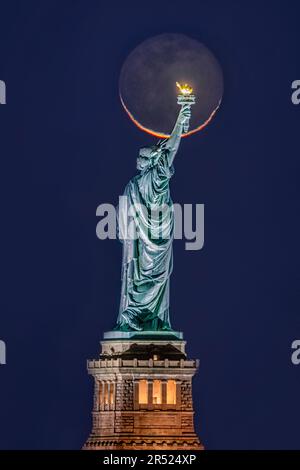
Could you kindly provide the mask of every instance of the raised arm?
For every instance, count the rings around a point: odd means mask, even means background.
[[[166,143],[165,148],[169,150],[168,157],[168,161],[170,167],[173,162],[179,147],[183,130],[183,126],[186,121],[191,118],[191,112],[190,105],[184,105],[180,110],[177,120],[171,135],[169,139],[168,139]]]

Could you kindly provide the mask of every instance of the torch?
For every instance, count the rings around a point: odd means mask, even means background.
[[[189,105],[189,108],[190,107],[195,104],[196,100],[195,95],[193,95],[193,88],[191,87],[187,84],[183,84],[181,85],[180,83],[176,82],[176,86],[180,89],[178,96],[177,102],[180,106]],[[187,120],[184,125],[183,128],[185,134],[188,133],[190,122],[189,124],[189,120]]]

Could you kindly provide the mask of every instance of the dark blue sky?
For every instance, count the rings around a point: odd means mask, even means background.
[[[184,2],[108,2],[76,0],[28,1],[0,0],[0,78],[7,83],[7,106],[0,106],[0,173],[1,255],[0,338],[7,342],[7,366],[0,366],[0,448],[79,449],[91,429],[92,383],[85,370],[85,359],[97,356],[101,335],[114,325],[119,304],[121,247],[117,241],[98,241],[95,234],[97,206],[103,202],[116,203],[125,185],[135,172],[137,148],[153,140],[133,126],[121,108],[118,95],[119,71],[128,53],[144,39],[163,32],[184,33],[204,42],[218,58],[224,71],[225,94],[222,106],[215,120],[205,131],[184,141],[176,162],[176,173],[172,181],[172,197],[175,202],[206,204],[205,249],[199,252],[185,252],[183,241],[175,241],[171,301],[171,318],[175,328],[184,331],[190,357],[201,358],[201,368],[194,385],[197,430],[208,449],[256,449],[299,448],[300,397],[300,369],[291,365],[291,342],[300,337],[299,250],[300,229],[299,218],[300,201],[298,144],[300,109],[291,104],[291,82],[300,78],[299,45],[299,1],[188,1],[190,11],[181,14]]]

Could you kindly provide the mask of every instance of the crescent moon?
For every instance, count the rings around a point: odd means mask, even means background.
[[[196,99],[192,106],[192,113],[188,132],[181,135],[185,138],[203,130],[213,119],[221,105],[223,93],[223,74],[219,63],[211,51],[201,42],[181,34],[166,33],[148,39],[138,45],[127,57],[122,67],[119,80],[119,95],[122,106],[130,119],[140,130],[158,138],[169,138],[178,115],[179,110],[178,91],[175,86],[176,82],[189,85]]]
[[[171,134],[168,134],[157,132],[144,126],[140,123],[134,117],[125,104],[120,93],[119,94],[121,103],[124,109],[131,120],[139,129],[155,137],[162,138],[169,138]],[[221,105],[222,100],[221,99],[218,105],[213,111],[207,120],[198,127],[192,130],[182,134],[182,138],[184,138],[192,135],[202,130],[211,122]]]

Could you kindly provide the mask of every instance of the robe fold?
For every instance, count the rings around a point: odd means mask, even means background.
[[[171,330],[169,315],[169,282],[173,266],[173,258],[172,245],[174,234],[174,219],[173,204],[170,196],[169,181],[174,172],[173,166],[169,167],[168,160],[168,151],[164,150],[157,162],[133,178],[126,186],[119,209],[119,236],[123,244],[122,277],[122,283],[120,307],[116,329],[125,331],[136,330]]]

